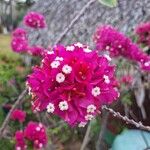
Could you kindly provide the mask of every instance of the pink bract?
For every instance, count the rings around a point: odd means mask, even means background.
[[[96,44],[96,48],[101,51],[107,51],[109,52],[111,56],[115,57],[122,56],[133,61],[137,62],[141,68],[142,69],[148,71],[150,71],[150,57],[145,53],[135,44],[127,37],[122,33],[118,32],[117,30],[110,26],[101,26],[100,28],[99,26],[94,36],[94,40]]]
[[[141,43],[145,45],[150,47],[150,22],[145,22],[147,23],[143,23],[137,26],[135,30],[136,35],[137,33],[138,39],[138,43]]]
[[[20,122],[24,122],[26,117],[26,112],[18,109],[15,109],[11,114],[11,118],[12,120],[16,120]]]
[[[44,28],[46,26],[46,22],[44,16],[41,14],[37,12],[30,12],[24,17],[24,21],[25,25],[26,25],[32,28]]]
[[[34,122],[30,121],[32,122],[29,122],[24,131],[24,135],[26,139],[27,139],[33,143],[34,148],[38,149],[42,149],[45,145],[46,147],[46,145],[48,141],[46,133],[46,129],[44,125],[40,123]]]
[[[73,126],[79,124],[79,126],[85,126],[86,123],[99,113],[102,104],[109,104],[116,100],[118,96],[118,92],[115,85],[116,80],[114,76],[114,72],[115,70],[114,66],[111,66],[107,58],[102,56],[98,56],[97,51],[91,51],[87,46],[77,43],[70,46],[65,47],[60,45],[54,47],[52,51],[48,52],[44,58],[40,67],[34,67],[32,74],[28,76],[27,83],[30,93],[36,98],[32,101],[33,111],[42,111],[47,110],[48,113],[58,115],[68,123]]]
[[[25,142],[24,135],[23,131],[16,131],[15,136],[16,145],[15,148],[17,150],[26,150],[27,148],[27,146]]]

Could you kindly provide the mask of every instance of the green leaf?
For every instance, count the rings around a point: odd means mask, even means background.
[[[116,7],[118,3],[117,0],[98,0],[100,3],[109,7]]]

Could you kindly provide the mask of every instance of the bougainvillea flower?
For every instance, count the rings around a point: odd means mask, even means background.
[[[41,14],[37,12],[31,12],[27,13],[28,14],[24,17],[24,21],[25,25],[26,25],[33,28],[44,28],[46,26],[46,22],[44,16]]]
[[[133,77],[130,75],[125,75],[121,77],[121,83],[128,85],[131,85],[133,81]]]
[[[54,47],[53,51],[49,52],[44,58],[40,67],[34,67],[32,74],[28,76],[27,82],[30,92],[34,96],[34,100],[32,101],[33,111],[42,111],[47,110],[48,113],[58,115],[68,123],[73,126],[78,124],[79,126],[83,126],[90,120],[94,118],[100,109],[102,104],[109,104],[116,100],[118,96],[118,92],[115,86],[114,67],[115,66],[111,66],[109,61],[106,57],[98,56],[97,52],[90,50],[87,46],[77,43],[70,46],[65,47],[60,45]]]
[[[18,38],[22,38],[24,41],[27,37],[27,34],[25,29],[21,28],[18,28],[14,30],[12,34],[12,36]]]
[[[26,150],[27,149],[27,145],[26,145],[23,131],[16,131],[15,136],[16,145],[15,148],[17,150]]]
[[[133,61],[137,62],[140,66],[141,68],[145,70],[150,71],[149,66],[150,68],[149,60],[150,62],[150,59],[147,54],[142,51],[136,44],[132,43],[132,41],[122,33],[118,32],[117,30],[110,26],[101,26],[103,27],[99,27],[94,35],[94,40],[96,44],[96,48],[99,50],[103,51],[107,51],[109,52],[111,56],[115,57],[122,56]]]
[[[20,53],[21,52],[22,53],[27,51],[28,49],[28,44],[27,40],[25,40],[21,38],[12,38],[11,45],[13,51]]]
[[[29,122],[24,131],[24,134],[25,138],[33,143],[34,148],[38,149],[42,149],[45,145],[46,147],[47,141],[48,143],[47,139],[48,140],[47,138],[46,129],[43,124],[35,122],[31,122],[33,121]]]
[[[12,120],[16,120],[20,122],[24,122],[26,117],[26,112],[18,109],[15,109],[11,114],[11,118]]]
[[[46,51],[43,47],[39,46],[33,46],[29,48],[28,51],[31,55],[36,56],[44,56],[46,52],[44,51]]]
[[[137,33],[138,39],[138,43],[141,43],[145,45],[150,47],[150,22],[145,22],[147,23],[143,23],[137,26],[135,30],[136,35]]]

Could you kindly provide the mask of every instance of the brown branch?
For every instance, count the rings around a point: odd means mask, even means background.
[[[102,144],[103,138],[105,133],[108,120],[109,114],[109,112],[105,110],[103,110],[102,113],[101,127],[98,139],[96,145],[96,150],[100,150],[102,146]]]
[[[89,137],[91,129],[91,121],[88,126],[83,140],[80,150],[84,150],[86,147],[89,141]]]
[[[60,35],[56,41],[54,45],[55,45],[61,42],[64,37],[67,33],[73,26],[80,18],[83,14],[91,5],[92,4],[97,0],[91,0],[88,2],[87,3],[80,11],[74,18],[70,23]]]
[[[146,126],[141,123],[142,122],[137,122],[132,119],[130,119],[126,116],[121,115],[120,112],[117,112],[112,109],[113,108],[108,108],[108,107],[104,105],[103,107],[102,105],[102,109],[105,110],[106,110],[112,114],[113,116],[118,118],[124,121],[128,124],[131,124],[137,127],[138,128],[142,129],[143,130],[149,131],[150,133],[150,126]]]
[[[19,96],[18,98],[13,105],[6,117],[5,120],[4,120],[2,125],[0,129],[0,140],[2,138],[3,134],[4,131],[9,122],[11,114],[15,108],[19,105],[21,101],[27,93],[27,89],[23,90],[23,91]]]

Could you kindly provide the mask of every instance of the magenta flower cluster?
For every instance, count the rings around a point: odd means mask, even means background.
[[[43,47],[39,46],[30,46],[28,41],[27,32],[25,29],[21,28],[17,28],[12,34],[12,39],[11,44],[12,50],[18,53],[28,53],[34,56],[43,56],[45,53],[45,49]],[[24,18],[24,22],[28,27],[37,28],[35,29],[40,28],[44,28],[46,26],[46,22],[44,18],[44,16],[39,13],[35,12],[29,12]]]
[[[27,34],[25,30],[21,28],[17,28],[12,34],[12,37],[11,46],[13,50],[14,51],[20,53],[21,52],[22,53],[27,51],[28,47],[28,45]]]
[[[35,12],[31,12],[27,13],[27,14],[24,18],[24,24],[32,28],[44,28],[46,25],[45,19],[43,15],[39,13]]]
[[[135,30],[136,35],[137,33],[138,39],[138,43],[144,44],[146,46],[150,47],[150,22],[145,22],[147,23],[143,23],[137,26]]]
[[[16,146],[16,150],[26,150],[27,148],[27,143],[30,142],[33,144],[34,149],[38,149],[39,150],[46,146],[46,145],[48,141],[47,135],[46,133],[46,129],[44,125],[40,123],[34,122],[30,121],[32,122],[29,122],[25,129],[23,130],[25,131],[16,131],[15,136]]]
[[[99,50],[104,51],[109,51],[110,55],[114,57],[121,56],[125,57],[126,58],[134,61],[138,63],[140,67],[144,70],[150,71],[150,56],[149,56],[145,53],[135,44],[127,37],[123,34],[117,31],[117,30],[110,26],[102,26],[98,28],[94,36],[94,40],[96,44],[96,48]]]
[[[100,111],[101,105],[105,104],[109,104],[116,100],[119,94],[115,86],[114,67],[110,65],[109,61],[106,57],[98,56],[97,52],[90,50],[87,46],[77,43],[70,46],[65,47],[59,45],[54,47],[53,51],[49,51],[42,61],[41,67],[34,67],[32,74],[28,76],[27,83],[28,88],[29,86],[29,92],[34,96],[34,100],[32,101],[33,111],[42,111],[46,110],[50,114],[54,114],[59,116],[63,119],[69,124],[73,126],[78,124],[80,127],[85,126],[88,121],[93,119]]]
[[[26,112],[19,109],[15,109],[11,114],[11,119],[15,121],[19,121],[21,123],[25,121],[26,116]]]

